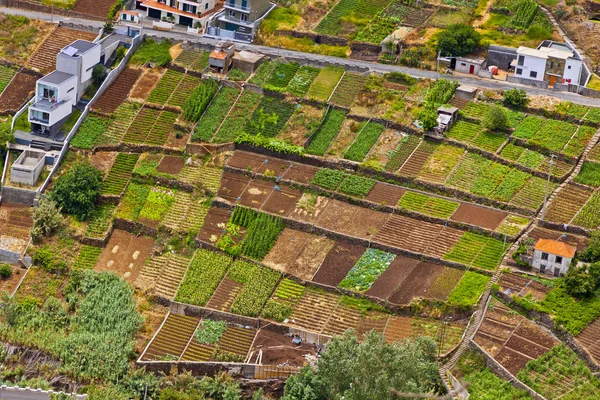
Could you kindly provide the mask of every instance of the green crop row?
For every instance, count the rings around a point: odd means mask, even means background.
[[[372,248],[368,248],[362,256],[348,273],[346,277],[340,282],[339,287],[359,292],[367,291],[382,273],[385,272],[395,257],[395,254],[388,253]]]
[[[243,132],[247,123],[255,109],[260,102],[262,96],[253,92],[245,91],[239,98],[220,128],[215,137],[212,141],[216,143],[224,143],[231,142]]]
[[[16,73],[14,69],[0,65],[0,93],[2,93],[13,77]]]
[[[267,89],[283,92],[287,87],[290,82],[299,69],[300,65],[296,63],[276,63],[277,65],[273,71],[268,81],[264,86]]]
[[[376,183],[376,181],[370,178],[354,175],[348,175],[343,181],[339,187],[339,191],[347,194],[352,196],[361,197],[368,195],[368,194]]]
[[[341,68],[333,67],[328,67],[322,69],[310,86],[306,95],[309,98],[321,101],[327,101],[345,71]]]
[[[249,226],[244,239],[241,244],[241,250],[242,254],[257,260],[262,260],[272,248],[284,227],[283,221],[281,218],[261,213],[258,214]]]
[[[357,137],[350,147],[346,151],[344,154],[344,158],[355,161],[361,162],[370,150],[375,144],[384,130],[384,126],[376,123],[367,122],[360,131]]]
[[[75,267],[79,269],[93,269],[96,263],[97,262],[102,251],[102,248],[93,246],[83,245],[80,250],[79,255],[75,264]]]
[[[447,303],[452,306],[456,306],[464,308],[470,308],[476,304],[479,298],[484,291],[490,279],[490,277],[471,271],[467,271],[450,294],[447,300]]]
[[[546,148],[551,151],[560,152],[567,144],[577,129],[577,126],[568,122],[556,120],[547,120],[534,137],[530,138],[527,142]]]
[[[447,219],[452,216],[459,206],[458,202],[451,201],[444,199],[415,192],[406,192],[399,201],[398,206],[407,210],[413,211],[434,217]]]
[[[574,179],[576,182],[595,187],[600,187],[600,163],[585,161],[578,175]]]
[[[562,114],[571,116],[577,119],[577,120],[581,120],[586,114],[590,108],[586,106],[581,105],[570,102],[561,102],[555,107],[554,111]]]
[[[323,188],[334,191],[336,190],[344,179],[346,175],[346,173],[342,171],[325,168],[321,168],[315,175],[312,180],[312,183]]]
[[[175,301],[201,306],[205,306],[223,278],[233,260],[224,254],[218,253],[203,249],[198,249],[190,263],[184,279],[175,298]]]
[[[358,74],[350,73],[345,73],[331,97],[330,102],[334,104],[337,104],[343,107],[350,107],[354,103],[354,99],[362,89],[366,81],[366,77]]]
[[[156,86],[150,94],[148,98],[148,102],[159,104],[165,104],[169,98],[175,91],[179,83],[183,78],[184,74],[180,72],[174,70],[168,69]]]
[[[71,141],[70,145],[76,148],[92,149],[97,140],[108,128],[110,120],[101,116],[92,115],[87,116],[84,121],[80,126],[76,134]]]
[[[294,105],[278,98],[267,96],[263,96],[252,116],[246,125],[245,130],[248,134],[255,135],[259,134],[265,137],[275,137],[282,129],[294,112]]]
[[[595,192],[585,205],[579,212],[573,221],[574,224],[580,226],[591,229],[597,229],[600,225],[600,192]]]
[[[240,260],[233,262],[227,277],[244,285],[238,296],[236,298],[231,308],[231,313],[253,317],[259,316],[263,307],[273,292],[281,277],[280,273],[265,267],[250,263]]]
[[[505,251],[510,245],[496,239],[469,232],[465,232],[458,241],[443,257],[443,259],[458,262],[470,266],[475,266],[480,268],[492,270],[496,268],[501,261]]]
[[[541,128],[545,121],[544,119],[539,117],[533,116],[528,116],[519,124],[511,136],[518,138],[525,139],[529,139],[533,137],[540,128]]]
[[[418,146],[420,144],[420,140],[417,136],[413,135],[407,135],[402,138],[396,149],[392,151],[387,163],[385,166],[385,170],[390,172],[396,171],[401,168],[404,163]]]
[[[267,61],[261,64],[253,75],[248,82],[259,86],[263,86],[267,84],[273,72],[277,67],[279,63]]]
[[[116,206],[109,204],[100,205],[95,208],[90,215],[86,232],[86,237],[97,238],[103,238],[108,231],[112,222],[113,216]]]
[[[146,201],[139,214],[139,218],[142,218],[154,221],[160,221],[165,216],[173,202],[175,201],[175,194],[173,190],[159,187],[153,187],[149,192]]]
[[[132,182],[128,186],[126,191],[119,204],[116,214],[117,218],[121,218],[134,221],[137,221],[139,214],[145,203],[151,188],[147,185],[142,185]]]
[[[206,142],[210,141],[224,119],[230,109],[233,105],[241,90],[225,86],[222,86],[220,91],[215,95],[210,105],[206,110],[204,114],[198,122],[194,131],[192,138],[193,141],[202,142]]]
[[[289,83],[287,87],[287,91],[292,94],[299,97],[303,97],[308,91],[310,86],[320,72],[319,69],[307,66],[302,66],[296,73]]]
[[[592,127],[581,125],[575,134],[564,149],[562,153],[570,157],[577,158],[581,154],[595,133],[597,129]]]
[[[189,121],[197,121],[202,115],[218,89],[218,85],[213,79],[204,79],[194,90],[191,94],[185,101],[182,107],[183,111],[183,117]]]
[[[341,35],[345,29],[348,29],[348,25],[366,25],[367,20],[363,21],[359,18],[370,18],[386,7],[390,0],[340,0],[320,22],[315,29],[318,33],[329,35]]]
[[[333,140],[337,135],[344,121],[346,115],[345,111],[337,109],[330,109],[327,114],[322,124],[316,132],[310,143],[306,149],[309,154],[324,155]]]

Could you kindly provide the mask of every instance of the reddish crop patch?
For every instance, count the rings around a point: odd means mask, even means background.
[[[386,300],[392,295],[395,290],[411,273],[420,262],[419,260],[398,255],[383,274],[375,281],[367,293],[369,295]]]
[[[392,185],[385,183],[377,182],[371,190],[368,195],[366,199],[375,203],[393,206],[396,206],[402,196],[406,193],[405,189]]]
[[[492,230],[496,229],[501,222],[505,219],[508,214],[504,212],[490,209],[483,207],[465,203],[461,203],[459,207],[451,218],[452,220],[477,226]]]
[[[170,314],[144,354],[144,360],[159,360],[166,356],[173,356],[179,358],[195,331],[201,319],[195,317],[183,316],[174,314]]]
[[[161,79],[163,71],[156,69],[145,69],[141,77],[137,81],[130,95],[131,98],[140,99],[145,101],[154,87],[157,83]]]
[[[104,19],[107,15],[114,3],[112,0],[77,0],[77,1],[73,9],[73,11],[87,15],[98,17]]]
[[[263,210],[271,213],[284,216],[288,216],[294,209],[298,200],[303,195],[301,191],[283,186],[279,186],[279,190],[273,190],[268,198],[262,207]]]
[[[227,200],[232,201],[236,201],[241,195],[251,179],[235,173],[225,172],[222,177],[221,182],[217,195]]]
[[[138,275],[144,263],[145,259],[151,255],[152,248],[154,244],[154,239],[143,236],[135,236],[128,232],[116,229],[112,233],[107,245],[103,250],[94,269],[99,272],[106,271],[114,272],[129,282],[134,282]]]
[[[141,74],[141,69],[126,68],[125,70],[121,72],[117,78],[93,105],[93,109],[105,114],[112,114],[118,107],[122,103],[126,100],[130,91]],[[78,6],[81,1],[78,1],[77,4]]]
[[[390,297],[389,302],[396,304],[409,304],[414,297],[423,297],[425,293],[444,269],[442,265],[424,262],[420,262],[411,272],[402,283]]]
[[[169,174],[176,175],[182,170],[185,164],[185,160],[181,157],[171,156],[165,155],[161,160],[156,170],[161,173],[165,173]]]
[[[275,185],[273,182],[258,180],[252,180],[248,185],[244,191],[241,196],[240,203],[243,205],[254,208],[260,209],[269,196],[273,189]]]
[[[313,281],[332,286],[336,286],[344,279],[348,272],[355,264],[362,255],[366,249],[364,246],[341,242],[338,241],[333,248],[327,255],[321,266],[313,278]]]

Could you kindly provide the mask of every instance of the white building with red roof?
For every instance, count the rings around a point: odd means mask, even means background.
[[[575,255],[577,249],[569,244],[560,241],[548,239],[539,239],[534,248],[534,253],[532,261],[532,267],[542,273],[555,276],[563,276],[568,270]]]

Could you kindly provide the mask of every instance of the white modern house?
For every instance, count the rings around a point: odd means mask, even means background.
[[[555,83],[585,85],[588,75],[581,56],[573,49],[568,44],[551,41],[544,41],[535,49],[522,46],[517,49],[517,58],[514,64],[515,72],[515,77],[548,82],[552,87]]]
[[[33,133],[40,134],[44,136],[53,136],[60,131],[61,127],[71,114],[74,107],[81,98],[92,81],[92,73],[95,66],[100,62],[101,52],[100,44],[82,40],[77,40],[61,50],[56,57],[56,70],[37,80],[35,98],[29,108],[28,118]]]
[[[146,0],[138,1],[138,8],[146,10],[146,16],[152,19],[159,20],[163,20],[184,26],[194,27],[198,21],[204,29],[210,16],[220,8],[221,4],[216,0]]]
[[[241,42],[252,42],[263,19],[275,8],[276,4],[272,3],[268,0],[225,0],[223,4],[223,9],[212,16],[205,31],[205,36]]]
[[[576,248],[560,241],[545,239],[539,239],[534,248],[534,252],[532,260],[532,267],[539,272],[558,277],[558,276],[562,276],[567,272],[576,253]]]

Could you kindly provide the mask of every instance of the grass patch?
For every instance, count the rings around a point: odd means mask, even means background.
[[[574,179],[576,182],[595,187],[600,187],[600,163],[585,161],[578,175]]]

